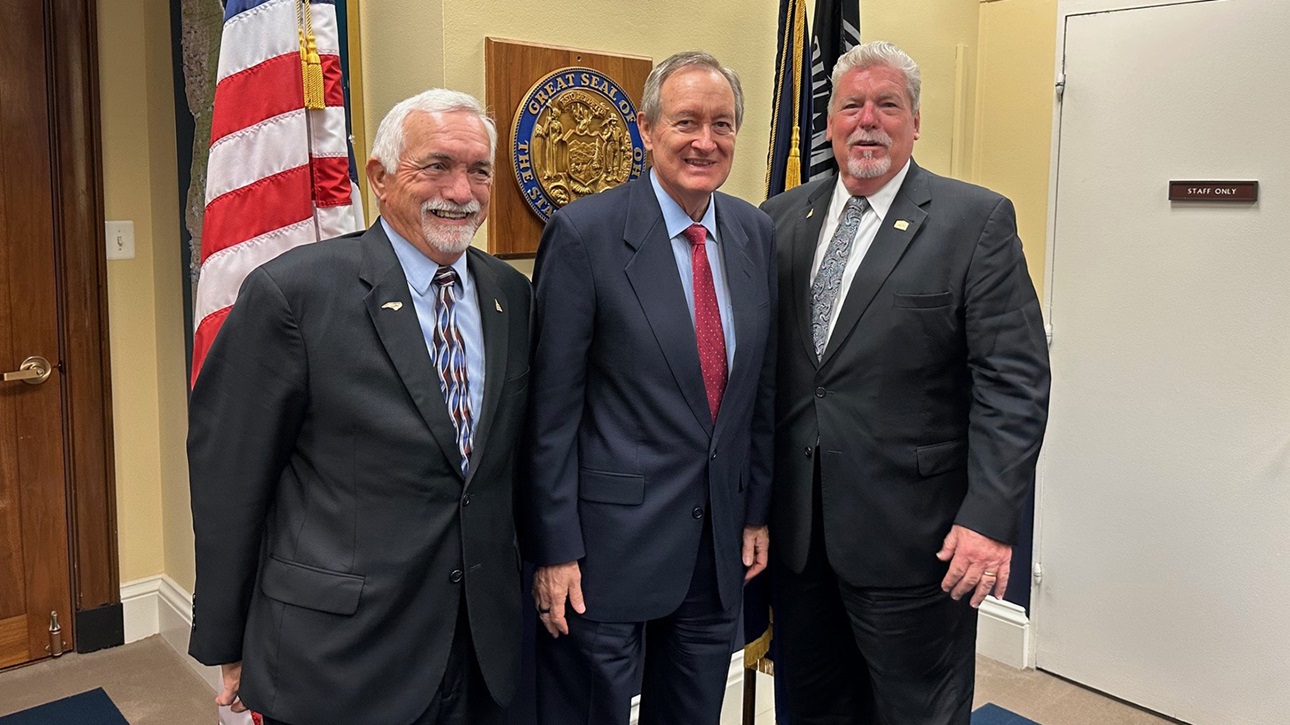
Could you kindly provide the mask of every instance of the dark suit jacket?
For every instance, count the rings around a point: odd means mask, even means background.
[[[774,251],[769,218],[746,203],[718,192],[714,197],[719,241],[733,308],[736,344],[727,386],[714,428],[701,375],[695,332],[661,210],[648,177],[564,206],[547,224],[539,247],[534,276],[536,320],[532,366],[530,483],[521,523],[526,556],[538,565],[580,560],[588,618],[600,621],[646,621],[671,612],[684,600],[691,578],[704,516],[711,516],[721,603],[728,607],[739,601],[743,569],[739,551],[744,526],[766,524],[771,468],[776,287]]]
[[[810,269],[836,178],[830,177],[770,198],[762,207],[774,218],[780,256],[781,301],[775,480],[771,536],[773,556],[796,572],[802,570],[809,544],[814,456],[819,455],[825,541],[831,565],[841,578],[856,586],[917,586],[940,580],[947,567],[934,557],[953,522],[1005,543],[1013,540],[1020,510],[1032,485],[1046,420],[1049,374],[1046,342],[1039,304],[1026,268],[1011,202],[994,192],[927,172],[912,165],[848,292],[822,360],[815,359],[810,322]]]
[[[482,410],[478,413],[469,476],[463,480],[451,424],[400,263],[379,223],[365,231],[291,250],[249,274],[196,382],[190,402],[189,456],[197,572],[191,656],[208,665],[243,660],[242,699],[252,708],[291,723],[354,725],[410,722],[426,710],[444,673],[463,588],[480,668],[493,698],[504,704],[513,692],[519,647],[519,574],[513,522],[514,443],[522,427],[527,381],[531,293],[527,279],[504,263],[471,248],[468,262],[480,302],[487,369]]]

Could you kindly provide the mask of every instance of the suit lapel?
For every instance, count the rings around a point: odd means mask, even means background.
[[[762,298],[758,292],[753,274],[754,264],[748,252],[748,240],[741,226],[729,223],[723,213],[725,206],[719,202],[720,195],[714,194],[718,232],[718,246],[721,252],[726,282],[729,291],[735,335],[735,353],[725,391],[725,399],[750,384],[750,378],[754,373],[750,360],[756,351],[746,341],[753,339],[756,308]],[[719,414],[717,424],[721,426],[723,417]],[[740,345],[741,339],[746,344]]]
[[[872,244],[858,268],[820,362],[820,366],[826,365],[849,335],[880,289],[925,221],[928,214],[922,208],[931,198],[920,168],[911,161],[911,167]],[[896,227],[897,222],[903,222],[903,229]]]
[[[474,412],[474,430],[472,436],[472,449],[466,482],[468,487],[483,457],[502,392],[508,360],[509,324],[510,306],[497,280],[493,270],[482,261],[482,253],[472,247],[468,252],[470,273],[473,279],[480,312],[485,359],[485,378],[481,409]]]
[[[793,309],[800,340],[804,346],[809,359],[818,367],[819,363],[816,357],[812,326],[811,268],[825,219],[828,213],[834,187],[834,177],[830,176],[809,194],[803,207],[796,212],[797,216],[794,226],[788,237],[793,245],[791,252]]]
[[[635,251],[625,266],[625,272],[647,320],[683,396],[698,422],[710,435],[712,423],[703,382],[694,330],[671,244],[653,188],[646,175],[632,183],[624,231],[624,242]]]
[[[391,245],[378,220],[363,237],[363,259],[359,277],[371,287],[365,298],[365,305],[378,335],[402,382],[443,453],[451,461],[459,461],[454,428],[441,392],[405,276]]]

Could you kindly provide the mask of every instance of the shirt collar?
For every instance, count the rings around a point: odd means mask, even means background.
[[[392,228],[385,219],[381,218],[381,224],[391,243],[409,285],[418,295],[425,296],[440,265],[429,258]],[[464,253],[450,266],[456,271],[464,289],[468,275],[468,254]]]
[[[907,160],[905,164],[898,173],[876,192],[866,198],[870,208],[875,212],[879,221],[884,220],[890,208],[910,169],[911,160]],[[852,196],[843,183],[842,177],[839,172],[835,185],[833,197],[830,203],[830,212],[835,219],[840,219],[846,203]]]
[[[676,201],[672,199],[662,187],[657,179],[652,167],[649,171],[650,180],[662,212],[669,238],[674,238],[679,236],[690,226],[695,223]],[[702,219],[698,222],[704,226],[709,240],[717,242],[714,195],[710,199]]]

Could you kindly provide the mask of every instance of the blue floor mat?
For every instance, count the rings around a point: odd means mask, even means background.
[[[130,725],[102,688],[93,690],[1,717],[0,725]]]
[[[991,703],[988,703],[974,711],[971,718],[972,725],[1040,725],[1034,721],[1014,713]],[[1,720],[0,725],[9,725]]]

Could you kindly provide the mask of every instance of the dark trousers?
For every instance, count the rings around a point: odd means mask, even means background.
[[[473,647],[469,630],[464,595],[459,606],[459,612],[445,672],[427,710],[409,725],[504,725],[506,711],[494,702],[483,679]],[[388,673],[388,677],[404,677],[412,687],[414,680],[410,673]],[[285,722],[266,717],[263,725],[289,725]],[[297,723],[293,725],[310,725],[307,723]],[[396,646],[387,642],[385,646]]]
[[[689,590],[682,604],[667,617],[646,622],[598,622],[568,610],[570,635],[554,639],[542,629],[537,634],[537,699],[539,725],[628,725],[632,696],[641,693],[640,725],[717,725],[736,633],[739,605],[723,610],[718,593],[710,526],[705,526]]]
[[[799,575],[782,566],[775,570],[776,587],[775,634],[782,647],[790,720],[795,725],[969,725],[974,686],[977,613],[965,598],[956,602],[940,589],[940,581],[917,587],[897,588],[854,587],[837,578],[825,552],[817,470],[810,549],[806,565]]]

